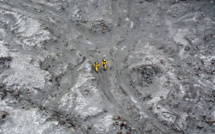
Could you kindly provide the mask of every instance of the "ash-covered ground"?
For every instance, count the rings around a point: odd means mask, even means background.
[[[215,128],[215,0],[210,0],[0,0],[0,130],[0,134],[215,134]],[[102,70],[101,62],[104,57],[107,61],[107,71]],[[93,65],[97,60],[100,64],[99,73],[95,72]]]

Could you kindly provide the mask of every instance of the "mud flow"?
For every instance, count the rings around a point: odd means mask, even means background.
[[[210,0],[0,0],[0,134],[7,134],[215,134],[215,0]],[[106,71],[102,64],[103,58],[107,61]],[[95,62],[99,63],[98,72],[93,66]]]

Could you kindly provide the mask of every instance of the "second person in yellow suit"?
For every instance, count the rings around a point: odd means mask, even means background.
[[[106,66],[107,62],[105,59],[102,61],[103,69],[106,70]]]

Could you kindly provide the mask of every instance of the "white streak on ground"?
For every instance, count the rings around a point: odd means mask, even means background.
[[[10,53],[11,57],[13,57],[13,59],[11,65],[10,70],[4,72],[1,76],[7,76],[4,80],[3,82],[6,83],[7,86],[18,85],[20,85],[16,87],[19,89],[28,88],[26,89],[39,88],[43,88],[45,83],[45,78],[49,79],[50,76],[49,73],[43,70],[41,70],[38,62],[36,58],[29,55],[27,55],[20,53]],[[32,60],[36,60],[32,63],[31,62]]]

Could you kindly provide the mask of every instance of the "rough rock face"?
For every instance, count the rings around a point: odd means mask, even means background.
[[[87,0],[0,0],[0,134],[109,134],[211,134],[215,133],[215,45],[215,0],[209,0]],[[107,61],[107,71],[102,70],[101,62],[104,57]],[[97,60],[100,64],[99,73],[95,72],[93,65]]]

